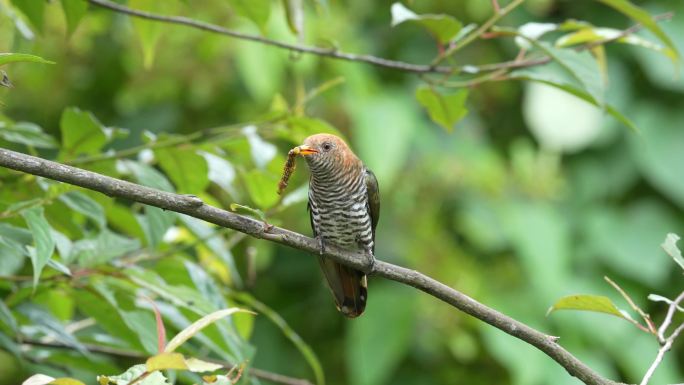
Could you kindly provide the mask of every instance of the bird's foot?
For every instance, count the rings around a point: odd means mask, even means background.
[[[319,254],[322,255],[325,253],[325,244],[322,236],[318,235],[320,236],[316,236],[315,239],[317,241],[319,250]]]
[[[372,252],[368,252],[364,253],[364,258],[365,270],[367,274],[372,275],[374,271],[375,262],[375,258]]]

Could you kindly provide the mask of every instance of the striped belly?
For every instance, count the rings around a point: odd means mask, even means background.
[[[325,191],[318,192],[311,188],[310,193],[312,221],[317,234],[323,237],[324,242],[347,250],[372,250],[372,233],[370,216],[367,210],[365,191],[358,191],[354,194],[345,194],[334,199],[326,199]]]

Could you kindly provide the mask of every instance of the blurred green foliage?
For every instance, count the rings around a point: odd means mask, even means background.
[[[15,88],[0,88],[0,145],[167,191],[195,194],[210,204],[238,210],[241,205],[261,210],[269,222],[309,235],[304,166],[300,165],[282,201],[275,193],[287,150],[314,132],[341,134],[379,178],[383,210],[376,239],[378,258],[420,270],[519,320],[560,339],[562,345],[609,379],[638,382],[657,352],[657,341],[621,319],[598,314],[559,312],[545,319],[545,312],[558,298],[575,293],[601,294],[628,308],[602,277],[610,276],[659,321],[666,306],[645,300],[649,292],[672,298],[682,290],[680,271],[658,247],[668,232],[684,234],[684,128],[682,63],[673,58],[675,46],[684,53],[684,3],[671,1],[639,1],[652,14],[675,11],[672,21],[658,23],[673,45],[656,30],[639,32],[642,41],[608,45],[592,55],[533,41],[529,49],[550,54],[556,63],[509,73],[510,81],[484,81],[471,88],[445,89],[437,76],[419,76],[363,64],[304,55],[189,28],[132,18],[77,1],[1,0],[0,52],[28,53],[55,63],[26,62],[3,65]],[[17,384],[33,373],[74,377],[91,384],[97,375],[116,376],[141,360],[85,352],[86,344],[113,347],[146,356],[157,353],[155,314],[146,296],[155,300],[170,336],[206,314],[234,305],[254,310],[260,315],[236,314],[209,327],[180,349],[187,355],[226,360],[327,384],[577,384],[562,368],[539,351],[428,296],[391,282],[371,278],[367,311],[360,319],[349,321],[336,312],[312,257],[190,218],[0,168],[0,384]],[[203,20],[246,33],[426,64],[441,53],[432,35],[444,42],[492,16],[491,1],[412,0],[403,5],[412,22],[391,26],[391,1],[128,1],[130,7]],[[572,18],[597,26],[624,29],[636,22],[606,5],[620,2],[529,0],[500,22],[502,34],[529,22],[560,23]],[[442,64],[473,65],[513,60],[519,49],[511,36],[477,40]],[[682,382],[683,343],[678,343],[657,371],[653,384]],[[63,344],[72,350],[21,346],[21,340]],[[200,382],[194,374],[170,374],[180,383]],[[469,82],[477,75],[463,75],[449,81]],[[555,29],[543,36],[556,38],[565,33]],[[246,371],[242,383],[259,382]],[[630,9],[628,16],[643,21],[643,15]],[[632,121],[640,133],[627,129]]]

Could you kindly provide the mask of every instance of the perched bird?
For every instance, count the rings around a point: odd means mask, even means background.
[[[304,156],[310,170],[309,201],[308,206],[313,232],[323,253],[326,245],[332,245],[345,250],[362,252],[370,258],[366,262],[372,265],[374,252],[375,229],[379,218],[380,201],[378,184],[375,176],[339,137],[328,134],[318,134],[306,138],[303,145],[295,148],[296,153]],[[324,275],[331,290],[338,310],[349,318],[357,317],[363,313],[367,299],[367,279],[365,273],[338,263],[320,255],[319,260]]]

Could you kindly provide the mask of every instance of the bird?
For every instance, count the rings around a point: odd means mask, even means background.
[[[378,183],[375,175],[353,152],[343,139],[331,134],[316,134],[306,138],[303,144],[294,149],[296,153],[303,156],[310,171],[308,198],[308,208],[312,230],[320,249],[319,261],[323,274],[332,293],[337,309],[347,318],[355,318],[363,314],[368,298],[366,273],[344,265],[324,256],[325,246],[330,245],[348,251],[359,252],[368,257],[366,261],[371,269],[374,262],[375,231],[379,219],[380,207],[380,199]]]

